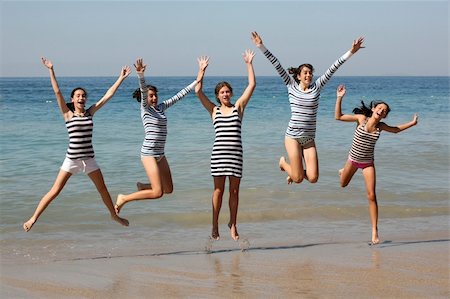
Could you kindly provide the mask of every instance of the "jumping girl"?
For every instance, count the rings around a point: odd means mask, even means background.
[[[416,125],[419,118],[416,113],[411,121],[397,126],[389,126],[380,120],[385,119],[390,111],[388,104],[384,102],[372,102],[368,108],[362,101],[362,106],[354,109],[354,115],[342,114],[341,107],[342,100],[346,92],[345,85],[340,85],[337,89],[337,96],[335,108],[335,119],[347,122],[356,122],[356,127],[348,159],[343,169],[339,170],[340,178],[340,184],[343,188],[347,186],[358,169],[361,169],[364,177],[369,205],[369,211],[372,228],[372,233],[371,244],[377,244],[380,242],[377,225],[378,221],[378,208],[376,192],[376,174],[374,162],[374,153],[375,145],[380,135],[381,131],[386,131],[392,133],[398,133]]]
[[[140,104],[142,122],[145,130],[145,136],[141,150],[141,160],[149,181],[149,183],[144,183],[138,182],[137,187],[138,191],[130,194],[118,194],[115,206],[116,213],[119,213],[122,207],[128,202],[138,200],[156,199],[160,198],[165,194],[169,194],[173,192],[173,183],[170,168],[165,153],[165,147],[167,135],[167,120],[165,111],[179,101],[189,93],[203,77],[205,69],[199,68],[197,79],[170,98],[158,104],[158,90],[155,86],[146,84],[144,74],[146,67],[142,59],[137,59],[135,66],[139,81],[139,88],[133,93],[133,97],[137,99]]]
[[[313,82],[313,73],[314,69],[311,64],[302,64],[298,68],[290,67],[287,73],[278,60],[264,45],[262,39],[258,33],[252,31],[252,39],[254,43],[274,66],[276,70],[281,77],[288,90],[291,113],[291,117],[285,135],[285,146],[289,160],[289,164],[284,157],[280,157],[279,164],[280,169],[288,174],[287,179],[288,184],[294,183],[301,183],[305,177],[310,183],[314,183],[318,182],[319,172],[318,157],[315,143],[316,121],[320,95],[322,89],[339,67],[361,48],[364,38],[361,37],[353,41],[351,48],[335,62],[324,74]],[[291,74],[292,78],[288,75]]]
[[[232,239],[236,241],[240,238],[237,229],[237,218],[239,199],[239,190],[243,167],[243,152],[241,136],[241,127],[244,111],[251,97],[256,86],[255,74],[252,63],[255,53],[250,50],[246,50],[243,56],[246,65],[248,77],[248,84],[244,91],[234,104],[230,101],[233,95],[233,91],[231,85],[227,82],[219,82],[215,88],[215,95],[218,105],[214,104],[204,93],[202,89],[202,81],[201,79],[195,89],[197,96],[204,107],[209,113],[213,123],[215,131],[215,137],[211,157],[211,174],[213,178],[214,185],[214,189],[212,197],[212,229],[211,238],[215,240],[219,240],[219,227],[218,222],[225,186],[227,176],[229,180],[229,199],[230,219],[228,225]],[[202,56],[199,60],[199,68],[206,68],[209,58]]]
[[[28,232],[49,204],[56,198],[72,175],[81,172],[86,173],[95,185],[104,203],[108,209],[112,218],[113,219],[123,225],[128,226],[128,220],[119,217],[115,211],[109,192],[105,184],[102,173],[94,157],[94,152],[92,144],[93,122],[93,117],[96,112],[112,98],[123,81],[132,72],[128,66],[124,66],[121,70],[119,77],[116,82],[112,85],[101,99],[86,110],[85,107],[87,100],[87,93],[84,88],[78,87],[71,92],[71,103],[66,104],[58,84],[55,74],[53,65],[51,61],[41,57],[43,65],[48,68],[52,86],[69,134],[69,145],[65,159],[50,191],[42,197],[32,217],[23,224],[23,229]]]

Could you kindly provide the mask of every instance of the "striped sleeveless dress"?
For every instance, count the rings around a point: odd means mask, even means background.
[[[215,131],[215,137],[211,157],[211,176],[234,176],[240,178],[242,177],[243,161],[243,151],[241,137],[241,120],[236,108],[234,106],[231,115],[223,115],[219,107],[215,107],[216,111],[216,114],[213,122]]]
[[[66,157],[70,159],[86,159],[94,157],[94,151],[92,143],[93,129],[93,119],[89,112],[86,112],[85,116],[77,116],[75,115],[65,123],[68,131],[69,137],[69,146],[67,150]]]
[[[365,127],[367,123],[367,118],[363,125],[357,127],[355,130],[351,147],[349,154],[349,159],[355,162],[364,163],[369,163],[374,161],[374,153],[375,145],[380,135],[380,130],[378,129],[374,132],[371,133],[366,131]]]

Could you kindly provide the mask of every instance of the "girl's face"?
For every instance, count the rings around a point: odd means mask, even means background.
[[[372,108],[372,117],[376,118],[374,119],[380,120],[386,117],[388,112],[388,106],[382,103],[380,105],[379,103],[376,107]]]
[[[217,99],[222,103],[220,104],[228,106],[230,105],[230,101],[232,96],[232,92],[231,91],[227,86],[222,86],[224,87],[220,88],[218,94],[216,95]]]
[[[71,100],[74,105],[75,110],[80,111],[84,111],[85,109],[85,104],[87,100],[86,95],[84,91],[80,89],[75,90],[75,91]]]
[[[300,72],[297,76],[298,80],[305,85],[308,86],[311,84],[313,77],[313,73],[311,69],[307,67],[303,67]]]
[[[158,97],[157,93],[153,90],[149,89],[147,93],[147,101],[149,106],[157,106],[158,102]]]

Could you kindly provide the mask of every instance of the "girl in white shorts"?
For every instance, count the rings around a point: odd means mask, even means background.
[[[123,67],[118,78],[101,99],[86,110],[85,106],[87,99],[87,93],[83,88],[79,87],[75,88],[71,94],[71,103],[66,104],[58,85],[54,71],[52,62],[42,57],[42,62],[49,70],[51,82],[59,107],[64,118],[69,135],[69,146],[67,150],[66,157],[54,183],[49,192],[43,196],[31,218],[23,224],[24,231],[29,231],[46,208],[57,196],[61,191],[71,176],[81,171],[88,175],[95,185],[101,196],[104,203],[108,209],[112,218],[124,226],[128,226],[128,220],[119,217],[115,211],[110,195],[104,181],[102,173],[94,158],[94,152],[92,144],[93,116],[98,109],[99,109],[111,99],[123,81],[132,72],[128,66]]]

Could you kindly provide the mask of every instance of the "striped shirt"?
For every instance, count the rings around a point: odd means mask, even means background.
[[[215,106],[216,114],[213,123],[215,131],[215,138],[211,158],[211,176],[234,176],[240,178],[242,177],[243,159],[243,153],[241,137],[241,120],[237,110],[234,106],[231,115],[223,115],[219,107]]]
[[[291,111],[291,117],[285,135],[291,138],[306,137],[315,137],[317,112],[319,104],[320,93],[325,84],[329,81],[332,76],[343,63],[351,57],[352,53],[348,51],[337,60],[331,66],[327,71],[308,87],[307,91],[302,91],[298,83],[291,77],[278,60],[271,52],[262,45],[261,44],[260,49],[266,57],[273,65],[287,87]]]
[[[375,145],[380,135],[380,131],[377,127],[377,131],[371,133],[366,131],[365,127],[367,123],[367,118],[363,125],[357,127],[355,130],[351,147],[349,154],[349,159],[355,162],[364,163],[369,163],[374,161],[374,151]]]
[[[145,136],[141,150],[141,155],[146,156],[159,157],[164,155],[165,146],[167,135],[167,120],[164,111],[186,96],[196,85],[196,80],[169,99],[164,101],[156,106],[157,107],[148,105],[147,96],[148,89],[143,75],[138,74],[141,93],[141,115],[143,126],[144,126]]]
[[[85,159],[94,157],[94,151],[92,143],[93,127],[93,120],[91,115],[87,111],[85,116],[79,116],[73,115],[73,117],[65,122],[68,131],[69,137],[69,146],[67,150],[66,157],[70,159]]]

